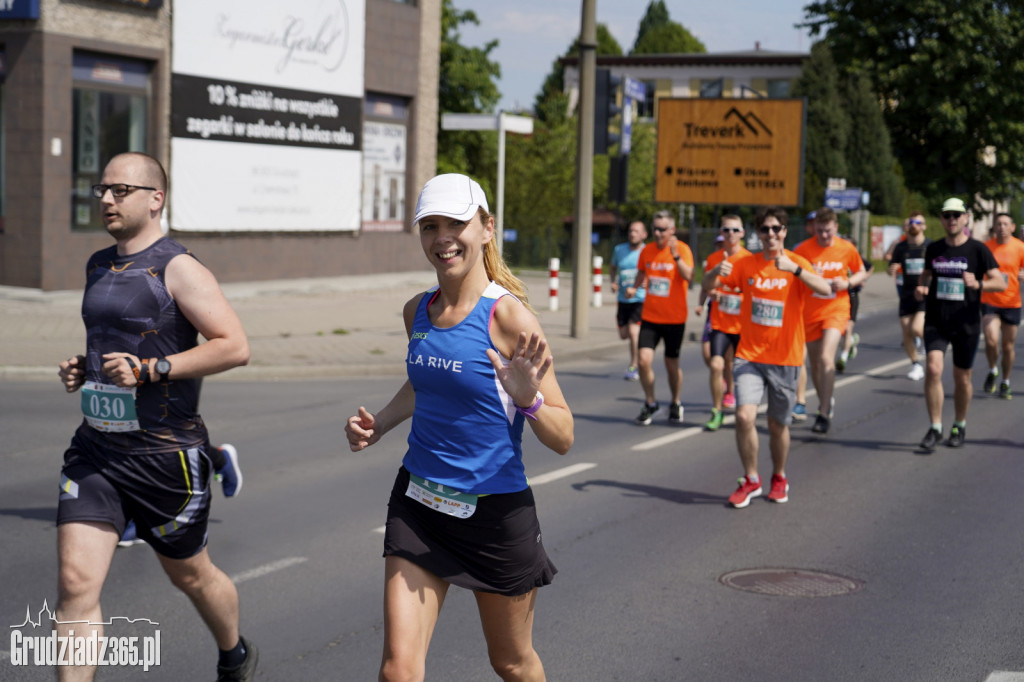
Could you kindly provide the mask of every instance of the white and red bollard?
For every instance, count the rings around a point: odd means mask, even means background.
[[[602,307],[602,289],[603,279],[602,272],[603,258],[600,256],[593,256],[593,293],[592,306],[596,308]]]
[[[549,263],[549,311],[558,311],[559,267],[560,269],[560,262],[559,258],[550,258]]]

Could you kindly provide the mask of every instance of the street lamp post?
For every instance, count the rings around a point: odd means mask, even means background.
[[[529,117],[511,115],[503,112],[496,114],[478,114],[444,113],[441,120],[442,130],[498,130],[498,157],[495,217],[497,242],[499,255],[503,254],[503,220],[505,169],[505,133],[533,134],[533,119]]]

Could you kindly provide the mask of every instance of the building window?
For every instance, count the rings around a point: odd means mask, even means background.
[[[104,166],[115,155],[129,151],[148,152],[148,118],[150,94],[150,64],[145,62],[83,52],[75,52],[73,66],[73,86],[72,173],[73,180],[72,203],[72,225],[75,230],[103,230],[97,203],[91,194],[91,186],[100,182]]]
[[[641,102],[637,102],[637,117],[641,119],[654,119],[656,115],[655,109],[656,103],[657,82],[652,80],[642,82],[645,90],[645,99]]]
[[[767,96],[770,98],[789,98],[791,95],[791,81],[788,79],[767,79]]]

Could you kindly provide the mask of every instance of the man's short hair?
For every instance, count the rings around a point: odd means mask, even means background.
[[[652,218],[652,222],[659,219],[667,219],[671,221],[674,226],[675,222],[674,214],[669,210],[660,210],[655,213]]]
[[[833,209],[826,207],[822,207],[816,211],[816,216],[815,221],[820,224],[825,224],[837,220],[837,215]]]
[[[788,226],[788,214],[782,207],[774,206],[764,206],[759,209],[755,217],[755,225],[759,228],[763,225],[767,218],[772,217],[776,218],[779,223],[784,226]]]
[[[993,219],[993,223],[1001,217],[1005,217],[1010,220],[1011,224],[1015,224],[1015,222],[1010,214],[1005,212],[996,213]]]
[[[740,222],[742,227],[743,222],[739,215],[733,214],[726,214],[720,217],[720,225],[727,220],[731,220]]]

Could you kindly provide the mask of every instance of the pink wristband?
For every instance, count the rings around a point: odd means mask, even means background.
[[[538,391],[534,402],[530,407],[526,408],[519,407],[517,404],[515,407],[516,411],[523,415],[525,417],[535,421],[537,420],[536,412],[538,411],[544,403],[544,396]]]

